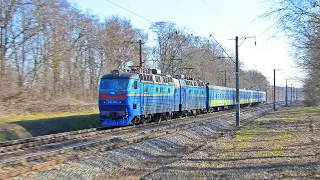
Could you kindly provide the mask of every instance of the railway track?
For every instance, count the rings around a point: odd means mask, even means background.
[[[151,122],[153,123],[143,124],[132,126],[122,127],[104,130],[98,128],[94,128],[76,131],[74,131],[49,135],[35,137],[15,140],[0,143],[0,160],[9,157],[16,156],[22,154],[26,154],[25,150],[31,153],[38,150],[44,150],[50,148],[55,148],[61,146],[65,146],[77,143],[84,142],[104,136],[110,135],[114,135],[118,132],[123,133],[124,131],[128,131],[134,128],[134,129],[145,128],[151,126],[160,125],[156,122]],[[186,118],[183,117],[161,122],[162,123],[168,123],[182,121]],[[215,113],[205,114],[199,115],[196,117],[202,117],[211,116],[221,112],[217,112]]]
[[[31,153],[36,151],[50,149],[74,144],[88,141],[106,136],[117,135],[117,133],[121,133],[132,130],[139,130],[140,128],[144,128],[159,125],[159,123],[153,122],[152,123],[133,126],[122,127],[104,130],[102,130],[95,128],[83,130],[69,132],[49,135],[31,138],[22,139],[0,143],[0,160],[10,157],[17,156],[24,154]],[[161,123],[170,123],[173,121],[180,121],[186,118],[180,118],[178,119],[173,119],[166,121]],[[209,116],[208,114],[204,114],[205,115]]]
[[[31,138],[31,141],[22,140],[13,142],[7,142],[2,144],[2,153],[6,155],[6,159],[0,160],[0,179],[4,179],[17,176],[24,173],[41,169],[46,167],[64,163],[71,160],[83,157],[100,153],[140,142],[180,131],[214,121],[216,117],[211,114],[204,114],[196,117],[175,119],[168,122],[158,124],[156,123],[151,123],[145,126],[141,125],[137,127],[128,127],[112,129],[101,131],[97,131],[97,129],[91,129],[53,135],[43,136],[38,138]],[[246,108],[242,110],[242,117],[245,117],[246,115],[255,111],[257,112],[261,109],[271,108],[268,104],[253,108]],[[226,111],[223,111],[215,113],[223,120],[227,117],[233,116],[234,112]],[[31,147],[34,148],[34,152],[13,158],[12,155],[17,155],[16,151],[27,150]],[[52,149],[47,148],[43,151],[37,146],[44,147],[42,146],[53,147],[54,145],[58,148]],[[7,151],[3,150],[7,147]]]

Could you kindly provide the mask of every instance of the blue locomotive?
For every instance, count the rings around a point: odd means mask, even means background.
[[[100,81],[99,92],[99,107],[101,122],[101,126],[126,126],[131,124],[148,122],[154,120],[159,121],[175,117],[192,115],[219,110],[225,108],[232,108],[235,104],[236,95],[235,88],[231,88],[209,85],[202,81],[198,81],[190,79],[185,79],[181,76],[176,78],[166,75],[162,75],[158,70],[152,69],[151,72],[141,72],[137,71],[123,72],[114,70],[110,73],[103,76]],[[266,99],[265,92],[240,89],[240,102],[241,106],[245,106],[253,104],[265,103]]]

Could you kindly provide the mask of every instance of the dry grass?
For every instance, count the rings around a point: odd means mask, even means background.
[[[307,108],[293,108],[283,109],[253,121],[239,130],[232,133],[227,133],[216,141],[209,143],[204,147],[192,154],[175,163],[163,167],[162,170],[157,172],[170,178],[187,179],[258,179],[316,179],[320,178],[320,155],[320,107],[311,107]]]
[[[0,100],[0,142],[17,139],[62,132],[95,127],[99,126],[98,107],[97,102],[90,102],[80,101],[75,99],[65,98],[56,99],[48,101],[35,101],[27,100],[28,98],[24,94],[23,99],[21,96],[4,101],[4,99]]]
[[[100,113],[98,111],[98,110],[91,110],[91,111],[73,112],[63,112],[45,113],[32,113],[25,115],[19,115],[15,116],[9,115],[5,115],[1,117],[0,118],[0,126],[1,124],[2,123],[9,123],[21,121],[29,121],[45,119],[58,118],[73,116],[79,116],[96,114]]]
[[[12,116],[8,115],[0,117],[0,142],[5,141],[31,137],[50,134],[65,132],[83,129],[98,127],[99,125],[99,116],[97,110],[90,110],[92,111],[70,112],[41,113],[32,113],[25,115],[20,115]]]

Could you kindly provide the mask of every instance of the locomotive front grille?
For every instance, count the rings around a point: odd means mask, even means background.
[[[116,114],[117,116],[116,112],[110,112],[109,117],[112,118],[116,118]]]

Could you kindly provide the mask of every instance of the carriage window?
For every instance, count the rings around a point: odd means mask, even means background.
[[[159,83],[161,82],[160,76],[155,76],[156,80],[156,82],[160,82]]]
[[[134,81],[133,88],[133,89],[137,89],[137,81]]]
[[[170,88],[168,88],[168,93],[170,93]]]
[[[161,92],[163,92],[163,88],[161,86],[160,91]]]
[[[189,94],[191,94],[191,90],[189,90]]]
[[[144,92],[148,92],[148,87],[144,87]]]
[[[156,87],[156,91],[157,93],[159,89],[157,88],[159,87]]]

